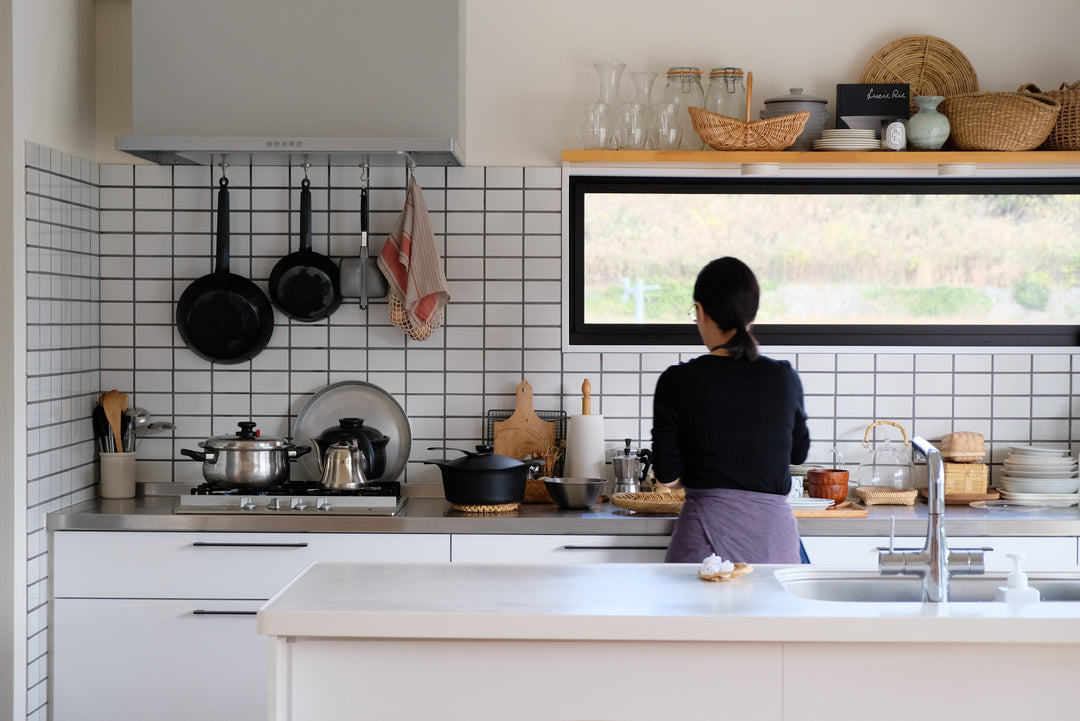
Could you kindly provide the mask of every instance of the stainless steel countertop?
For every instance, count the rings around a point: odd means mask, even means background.
[[[604,502],[584,511],[566,511],[549,504],[523,504],[518,511],[501,514],[475,514],[456,511],[443,498],[411,497],[400,515],[394,516],[226,515],[173,514],[174,496],[155,495],[126,499],[94,499],[47,515],[47,530],[118,531],[291,532],[461,534],[614,535],[671,535],[675,516],[634,513]],[[1080,511],[1076,507],[1025,511],[992,511],[957,505],[946,506],[946,533],[952,536],[1080,536]],[[805,536],[889,536],[891,519],[895,518],[896,536],[925,536],[927,506],[921,502],[912,507],[896,506],[871,506],[867,518],[799,518],[800,533]]]

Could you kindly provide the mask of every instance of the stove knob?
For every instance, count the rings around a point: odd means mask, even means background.
[[[330,511],[332,508],[331,500],[328,498],[317,498],[317,509],[323,511]]]
[[[243,510],[249,511],[253,510],[257,507],[250,497],[241,497],[240,502],[240,508]]]
[[[291,502],[290,506],[292,510],[303,511],[307,509],[307,505],[302,498],[294,497]]]
[[[272,511],[276,511],[281,510],[280,499],[275,497],[267,504],[267,509]]]

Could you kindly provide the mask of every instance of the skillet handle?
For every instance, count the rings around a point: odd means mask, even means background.
[[[223,176],[219,182],[216,237],[216,258],[215,273],[226,274],[230,273],[229,260],[229,246],[230,226],[229,222],[230,206],[228,187],[228,180]]]
[[[308,178],[304,178],[302,182],[302,189],[300,195],[300,252],[310,252],[312,248],[312,233],[311,229],[312,217],[310,182]]]

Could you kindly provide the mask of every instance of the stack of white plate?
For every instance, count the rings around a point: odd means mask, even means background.
[[[1080,499],[1077,459],[1071,456],[1070,450],[1035,446],[1010,446],[1010,451],[1003,464],[1003,471],[999,479],[999,491],[1002,497],[1012,502],[1034,505],[1069,506],[1077,504]]]
[[[789,497],[787,500],[793,510],[824,510],[835,504],[831,499],[824,499],[808,497],[796,498]]]
[[[826,151],[861,151],[880,150],[881,144],[874,130],[866,129],[828,129],[822,131],[822,137],[813,142],[814,149]]]

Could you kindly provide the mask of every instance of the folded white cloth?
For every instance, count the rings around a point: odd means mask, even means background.
[[[390,288],[390,317],[394,325],[403,328],[414,340],[424,340],[441,324],[444,306],[450,299],[440,257],[436,248],[427,208],[419,184],[411,177],[407,189],[405,205],[377,260],[378,266],[386,278]]]
[[[734,571],[734,564],[730,561],[725,561],[715,554],[711,554],[710,556],[703,560],[702,564],[701,573],[712,575],[730,573]]]

